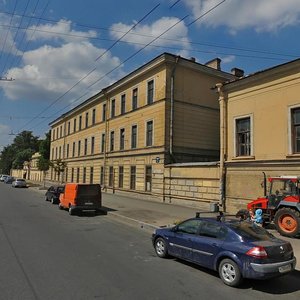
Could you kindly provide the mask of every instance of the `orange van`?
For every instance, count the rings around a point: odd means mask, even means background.
[[[88,211],[92,211],[96,212],[101,210],[102,204],[102,199],[101,188],[99,184],[87,184],[67,183],[64,188],[64,191],[60,194],[59,201],[60,199],[59,208],[62,209],[68,209],[70,215],[74,215],[77,212]]]

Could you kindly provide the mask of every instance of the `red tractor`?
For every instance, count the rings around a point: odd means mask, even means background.
[[[264,172],[264,196],[247,204],[248,212],[250,209],[254,211],[259,208],[263,210],[263,217],[264,225],[273,222],[275,225],[278,232],[282,235],[290,237],[294,237],[300,234],[300,177],[294,176],[287,176],[273,177],[267,178],[270,184],[268,193],[267,194],[266,181],[266,176]]]

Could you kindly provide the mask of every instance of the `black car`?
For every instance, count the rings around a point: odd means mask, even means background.
[[[49,187],[49,188],[45,194],[45,200],[47,201],[51,201],[52,204],[59,204],[59,197],[62,192],[63,194],[64,188],[63,184],[58,186],[53,186]]]

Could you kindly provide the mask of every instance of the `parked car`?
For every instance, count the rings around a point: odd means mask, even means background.
[[[93,211],[96,212],[101,210],[102,206],[102,199],[101,188],[99,184],[87,184],[67,183],[64,188],[64,192],[60,194],[60,198],[59,209],[68,209],[70,215],[74,215],[77,212]]]
[[[4,182],[4,180],[8,177],[10,176],[8,175],[2,174],[0,178],[0,181],[3,182]]]
[[[52,204],[58,204],[59,202],[59,198],[60,194],[64,191],[64,185],[60,185],[58,186],[50,186],[45,194],[45,200],[47,201],[51,201]]]
[[[15,178],[11,176],[7,176],[6,178],[5,176],[4,183],[8,184],[12,184],[12,183],[15,179]]]
[[[172,228],[162,228],[156,229],[152,237],[152,241],[157,255],[162,258],[172,256],[195,263],[204,267],[218,271],[220,277],[225,284],[231,286],[238,286],[241,282],[243,278],[264,279],[280,276],[288,273],[295,269],[296,259],[291,244],[275,237],[266,230],[250,221],[228,220],[222,220],[222,218],[205,218],[198,217],[186,220]]]
[[[27,188],[27,184],[25,179],[19,178],[15,179],[12,183],[12,187],[19,188],[19,187],[22,188]]]

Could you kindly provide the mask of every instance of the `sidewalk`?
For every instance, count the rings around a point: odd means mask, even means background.
[[[143,195],[138,198],[133,198],[133,197],[107,193],[103,193],[102,204],[107,212],[107,216],[115,218],[119,221],[124,222],[140,229],[145,230],[150,233],[156,228],[162,226],[171,226],[180,221],[185,219],[194,217],[198,209],[189,207],[166,203],[155,200],[143,199]],[[297,261],[296,269],[300,271],[300,238],[291,238],[283,237],[275,230],[268,230],[277,237],[288,241],[292,244]],[[37,185],[33,188],[41,191],[40,192],[45,193],[45,190]],[[213,214],[207,212],[202,214],[205,216],[210,216]]]

